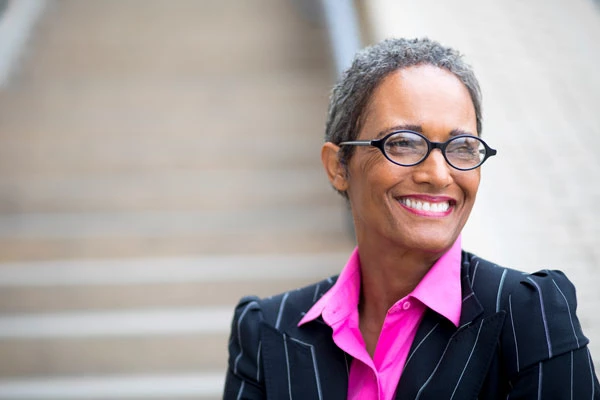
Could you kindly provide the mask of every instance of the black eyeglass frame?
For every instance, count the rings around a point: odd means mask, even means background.
[[[433,142],[431,141],[421,133],[410,130],[399,130],[390,133],[381,139],[369,140],[346,141],[339,144],[341,146],[345,145],[362,146],[372,146],[377,148],[381,151],[385,158],[394,164],[401,166],[408,167],[418,165],[427,159],[433,149],[439,149],[447,163],[452,167],[461,171],[467,171],[475,169],[481,166],[488,158],[497,154],[498,151],[488,146],[487,143],[477,136],[469,135],[461,135],[455,136],[444,142]],[[414,134],[422,138],[427,144],[428,149],[422,159],[417,162],[410,164],[403,164],[393,160],[385,151],[385,142],[391,137],[399,133],[409,133]],[[457,167],[451,163],[446,155],[446,147],[452,142],[458,139],[467,137],[480,141],[484,145],[485,151],[484,157],[476,166],[468,168],[461,168]]]

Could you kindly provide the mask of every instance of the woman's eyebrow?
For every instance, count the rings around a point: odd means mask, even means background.
[[[420,133],[422,133],[422,126],[418,125],[410,124],[405,124],[403,125],[398,125],[390,127],[380,132],[379,133],[376,138],[377,139],[381,138],[390,133],[395,131],[406,130],[414,131]]]
[[[471,132],[461,129],[457,128],[450,131],[449,135],[453,137],[456,136],[463,135],[478,136],[475,132],[475,134]]]
[[[384,130],[380,131],[376,137],[376,139],[379,139],[394,131],[407,130],[414,131],[419,133],[423,133],[423,129],[421,125],[407,124],[402,125],[397,125],[387,128]],[[455,128],[449,132],[449,136],[453,137],[462,135],[479,136],[476,134],[459,128]]]

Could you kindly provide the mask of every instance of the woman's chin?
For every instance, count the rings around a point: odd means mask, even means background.
[[[436,234],[432,232],[425,232],[421,233],[412,233],[409,238],[404,237],[397,241],[397,246],[406,248],[407,250],[412,249],[415,251],[432,254],[442,254],[449,250],[455,242],[458,236],[459,235],[448,235],[448,232],[443,232],[443,234]]]

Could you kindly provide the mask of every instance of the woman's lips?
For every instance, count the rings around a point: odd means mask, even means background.
[[[442,217],[450,214],[456,202],[452,198],[442,197],[416,196],[406,196],[398,198],[399,204],[409,211],[415,214],[425,216]]]

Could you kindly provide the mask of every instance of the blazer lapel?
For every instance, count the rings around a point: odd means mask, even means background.
[[[348,380],[349,363],[344,352],[337,348],[331,339],[331,328],[321,321],[315,320],[303,326],[295,332],[282,332],[267,324],[261,325],[261,336],[263,363],[266,381],[267,399],[273,399],[346,399]]]
[[[443,357],[448,343],[456,331],[456,329],[452,323],[440,315],[433,311],[427,310],[418,329],[410,351],[396,391],[396,399],[412,399],[416,398],[421,386],[425,383],[432,371],[435,371],[440,359]]]
[[[504,312],[497,313],[487,318],[480,318],[484,310],[473,291],[465,266],[462,272],[462,291],[463,301],[459,329],[449,321],[432,310],[427,310],[418,329],[396,392],[396,399],[465,399],[476,398],[494,352],[504,319]]]
[[[310,292],[310,298],[304,298],[288,303],[281,327],[277,329],[271,324],[264,322],[261,325],[262,364],[265,372],[267,399],[334,399],[345,400],[347,395],[349,363],[345,353],[336,346],[332,339],[332,330],[320,317],[299,327],[297,325],[303,316],[319,297],[330,288],[334,281],[330,280],[317,287],[318,293]]]
[[[461,314],[459,326],[463,326],[472,322],[485,311],[474,293],[469,275],[467,271],[467,265],[463,265],[461,272],[461,283],[462,297]]]

